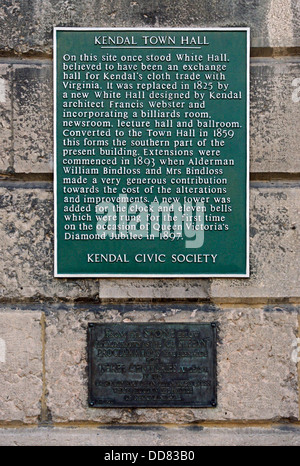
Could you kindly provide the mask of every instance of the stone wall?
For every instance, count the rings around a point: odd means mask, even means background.
[[[2,0],[0,7],[0,238],[1,257],[0,278],[0,445],[255,445],[300,445],[299,376],[300,232],[300,159],[299,155],[300,109],[300,9],[297,0],[136,0],[82,0]],[[54,279],[53,274],[53,239],[52,36],[53,26],[108,27],[204,27],[247,26],[251,27],[251,40],[250,171],[250,279]],[[86,331],[89,322],[218,322],[218,405],[216,409],[196,408],[180,408],[90,409],[87,404],[87,376]]]

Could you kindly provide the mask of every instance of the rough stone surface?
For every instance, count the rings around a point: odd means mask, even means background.
[[[230,0],[223,1],[215,0],[196,1],[192,0],[179,0],[175,2],[168,0],[114,0],[107,2],[100,2],[96,0],[86,0],[80,3],[73,0],[28,0],[24,2],[20,0],[2,0],[0,14],[0,50],[13,51],[17,53],[36,52],[51,53],[52,43],[52,26],[109,27],[202,27],[249,26],[252,32],[251,37],[251,44],[255,47],[291,47],[297,45],[297,36],[299,36],[299,9],[294,0],[258,0],[254,1]]]
[[[83,280],[53,279],[53,196],[51,190],[47,184],[41,184],[38,189],[33,189],[29,183],[28,189],[0,188],[0,242],[1,260],[0,283],[0,299],[32,298],[36,300],[47,297],[53,299],[59,298],[68,299],[89,298],[93,301],[98,295],[98,282],[90,279]]]
[[[102,300],[121,299],[130,300],[132,299],[137,300],[168,299],[179,300],[187,298],[190,299],[209,299],[210,281],[207,279],[152,279],[145,278],[141,279],[137,278],[133,279],[123,278],[112,279],[108,278],[106,279],[99,279],[99,296]]]
[[[133,280],[123,279],[100,279],[99,297],[107,300],[109,296],[113,299],[143,299],[148,298],[199,299],[208,298],[229,301],[233,299],[287,298],[285,297],[295,298],[299,296],[300,288],[300,238],[299,203],[300,191],[299,187],[287,184],[283,185],[273,185],[255,183],[250,193],[250,278],[229,279],[180,279],[176,281],[172,279],[137,279]]]
[[[298,154],[298,134],[300,130],[300,122],[298,117],[300,103],[293,100],[293,92],[296,93],[297,89],[293,84],[299,75],[300,63],[299,59],[279,60],[254,59],[251,66],[250,119],[250,170],[254,173],[291,173],[300,172],[300,164]],[[14,118],[13,127],[14,141],[14,169],[16,173],[52,173],[53,167],[53,113],[52,64],[45,60],[35,64],[18,64],[13,66],[13,100]]]
[[[300,59],[296,54],[300,44],[300,2],[295,0],[86,0],[1,0],[0,5],[0,248],[1,256],[0,295],[0,445],[53,445],[156,446],[233,445],[300,446],[299,382],[300,319],[299,306],[300,278],[299,210],[300,188],[299,137]],[[53,279],[53,187],[48,181],[53,171],[53,130],[52,49],[53,26],[108,27],[182,27],[207,27],[250,26],[251,32],[251,61],[250,124],[250,167],[252,179],[250,193],[250,279]],[[217,367],[218,403],[216,408],[176,408],[94,409],[87,406],[87,322],[207,322],[218,321]]]
[[[0,446],[105,446],[109,447],[116,446],[148,447],[155,446],[180,446],[184,447],[205,446],[300,446],[300,435],[299,428],[295,427],[260,428],[256,427],[226,428],[196,426],[189,428],[174,427],[172,428],[160,427],[136,428],[132,427],[90,428],[58,428],[12,429],[0,429]],[[106,452],[111,454],[111,449],[107,448]],[[137,453],[133,448],[132,452]]]
[[[251,81],[250,114],[250,136],[251,172],[281,173],[300,173],[299,144],[298,135],[300,131],[300,121],[299,117],[300,101],[293,96],[297,91],[295,84],[298,82],[298,89],[300,85],[297,79],[300,74],[300,60],[296,59],[292,62],[287,62],[283,59],[263,62],[260,58],[252,61],[250,83]]]
[[[15,171],[23,173],[33,172],[52,172],[53,167],[52,163],[53,143],[53,108],[52,77],[51,68],[48,63],[36,65],[14,65],[13,70],[13,99],[14,121],[13,125],[14,131],[14,161]]]
[[[299,205],[300,191],[299,186],[287,185],[276,185],[272,187],[267,184],[258,184],[251,190],[250,203],[250,279],[213,279],[211,284],[210,295],[212,299],[237,298],[290,298],[297,298],[300,293],[300,228]]]
[[[48,185],[24,189],[1,188],[0,233],[3,266],[0,275],[0,296],[13,298],[24,297],[37,299],[43,297],[74,299],[89,297],[94,300],[99,296],[104,299],[110,298],[129,299],[150,298],[197,299],[207,298],[214,299],[249,298],[288,297],[293,298],[299,296],[299,188],[292,185],[270,187],[266,184],[257,186],[251,190],[250,209],[250,278],[242,279],[216,279],[206,280],[188,279],[175,281],[154,279],[119,280],[103,279],[99,281],[92,279],[53,279],[53,203],[52,194]]]
[[[40,402],[42,395],[43,382],[42,381],[42,353],[41,312],[9,312],[2,308],[0,314],[0,422],[6,422],[17,421],[27,423],[37,423],[40,412]]]
[[[11,70],[10,71],[11,65],[0,64],[0,172],[5,171],[9,169],[11,165],[12,149],[12,119],[11,96],[10,76]]]
[[[154,305],[141,306],[131,305],[72,309],[50,312],[46,319],[46,335],[47,343],[46,354],[47,406],[54,423],[88,421],[125,424],[134,423],[153,424],[172,423],[176,424],[196,422],[203,420],[268,420],[282,417],[298,420],[297,365],[293,353],[295,346],[298,323],[296,308],[234,308],[221,309],[211,306],[173,305],[169,304],[164,306]],[[87,322],[105,322],[198,322],[208,322],[217,321],[219,326],[217,354],[218,388],[218,408],[141,408],[131,409],[89,408],[87,402]]]
[[[300,22],[300,17],[299,2],[292,0],[283,3],[281,0],[271,0],[269,3],[269,8],[267,14],[267,19],[269,44],[274,47],[283,47],[290,43],[299,46]],[[295,41],[292,41],[294,37]]]

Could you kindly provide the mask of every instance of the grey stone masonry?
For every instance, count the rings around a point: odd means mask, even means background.
[[[10,421],[28,423],[36,423],[41,411],[40,405],[43,388],[42,340],[41,323],[41,312],[19,311],[11,312],[6,308],[1,308],[0,313],[0,419],[4,423]]]
[[[98,297],[98,282],[94,280],[70,280],[66,279],[60,280],[53,278],[53,251],[54,247],[53,234],[53,200],[52,187],[44,183],[35,188],[29,183],[26,188],[0,188],[0,248],[1,252],[0,289],[0,299],[46,299],[55,299],[60,298],[66,300],[70,299],[87,298],[94,300]]]
[[[110,447],[119,446],[134,447],[139,446],[148,446],[152,452],[151,447],[174,446],[181,446],[183,451],[193,452],[193,446],[300,446],[299,428],[286,426],[274,427],[233,427],[229,428],[219,427],[204,427],[195,425],[190,427],[149,426],[140,428],[115,426],[107,427],[88,427],[78,428],[74,427],[64,428],[60,427],[52,428],[47,427],[20,429],[7,429],[0,431],[0,446],[107,446],[106,452],[112,455],[112,451]],[[149,453],[152,461],[155,453]],[[131,452],[137,452],[133,448]]]
[[[52,65],[42,62],[37,65],[13,65],[12,90],[13,125],[14,139],[14,169],[16,173],[41,172],[52,172],[53,164],[53,128],[52,117],[53,113],[52,72]]]
[[[64,310],[52,312],[46,317],[46,336],[47,344],[46,353],[47,405],[54,423],[83,420],[104,423],[179,424],[200,422],[204,420],[271,420],[277,417],[298,420],[298,401],[297,364],[294,354],[298,323],[298,307],[281,306],[260,308],[249,307],[223,308],[214,306],[180,305],[135,305],[111,305],[89,308],[80,307],[68,312]],[[89,408],[87,402],[86,328],[89,322],[135,322],[218,322],[217,368],[218,374],[218,408],[147,408],[124,409],[104,408]]]
[[[299,294],[300,279],[299,274],[300,253],[299,234],[299,206],[300,188],[292,184],[286,183],[280,186],[270,186],[265,183],[260,184],[256,182],[251,189],[250,204],[250,278],[242,279],[213,279],[209,280],[185,279],[172,280],[146,279],[61,279],[53,279],[53,195],[50,186],[42,182],[34,188],[30,183],[25,187],[10,186],[0,188],[0,244],[3,265],[0,271],[0,298],[31,299],[49,298],[74,299],[83,298],[98,299],[98,292],[101,299],[195,299],[215,299],[222,300],[284,298],[296,299]]]
[[[297,85],[300,69],[300,62],[299,58],[293,60],[281,58],[277,60],[271,59],[267,60],[257,59],[252,59],[250,80],[251,84],[250,103],[250,172],[281,173],[300,173],[299,147],[299,134],[300,130],[299,105],[297,98]]]
[[[18,53],[44,53],[48,54],[52,52],[52,26],[105,27],[127,26],[134,27],[201,27],[250,26],[252,31],[250,44],[254,47],[293,47],[299,45],[297,38],[299,34],[299,4],[294,0],[258,0],[254,1],[230,0],[203,2],[191,0],[141,0],[137,1],[125,0],[113,0],[109,1],[87,0],[80,2],[73,0],[29,0],[25,2],[21,0],[3,0],[1,4],[0,17],[0,50]]]
[[[12,167],[12,143],[13,145],[12,136],[12,110],[11,83],[10,72],[11,66],[4,64],[0,64],[0,117],[1,121],[0,144],[0,172],[8,170]]]
[[[102,445],[107,446],[224,445],[300,445],[300,214],[300,1],[293,0],[1,0],[0,5],[0,445]],[[250,278],[161,279],[147,278],[54,278],[53,107],[53,26],[85,27],[190,28],[249,27],[251,48],[250,71],[250,153],[249,242]],[[91,408],[88,404],[88,375],[87,331],[88,323],[194,323],[217,322],[217,406],[213,408]]]
[[[3,116],[3,129],[1,133],[2,143],[0,150],[0,172],[12,171],[16,173],[53,173],[53,97],[52,64],[49,60],[33,62],[27,60],[23,63],[1,66],[2,76],[0,83],[0,106]],[[251,137],[250,142],[250,168],[252,173],[300,173],[300,164],[298,154],[298,134],[300,130],[299,107],[292,97],[298,91],[294,84],[299,76],[300,62],[298,58],[288,59],[252,59],[251,67],[250,126]]]

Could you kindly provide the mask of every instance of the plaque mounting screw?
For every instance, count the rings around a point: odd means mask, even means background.
[[[94,325],[93,323],[89,323],[88,325],[90,328],[95,326]]]
[[[211,402],[211,406],[216,407],[217,404],[215,400],[211,400],[210,404]]]
[[[211,327],[214,327],[212,328],[216,327],[216,323],[214,322],[212,322],[211,325]]]
[[[92,401],[90,401],[89,404],[90,406],[94,406],[94,402]]]

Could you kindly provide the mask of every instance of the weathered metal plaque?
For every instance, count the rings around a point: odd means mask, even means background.
[[[217,402],[216,393],[216,323],[204,323],[198,324],[168,323],[102,324],[90,323],[88,329],[89,387],[89,397],[88,401],[90,407],[215,407]]]
[[[54,182],[55,216],[55,277],[249,277],[249,233],[248,210],[249,186],[249,28],[192,29],[120,28],[55,28],[54,39]]]

